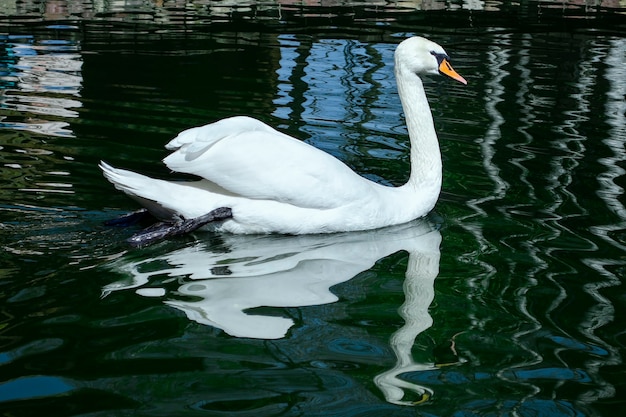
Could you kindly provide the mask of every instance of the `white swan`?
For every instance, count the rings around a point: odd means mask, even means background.
[[[154,179],[132,172],[114,168],[104,162],[100,165],[106,178],[117,188],[138,201],[153,215],[168,224],[173,224],[174,235],[207,225],[214,229],[235,233],[277,233],[296,234],[325,233],[373,229],[406,222],[425,215],[434,207],[440,192],[442,180],[442,164],[438,140],[420,74],[444,74],[464,84],[466,80],[450,67],[446,51],[437,44],[422,37],[412,37],[400,43],[395,52],[395,72],[399,94],[405,115],[411,146],[410,157],[411,171],[408,183],[399,187],[384,186],[361,177],[336,158],[308,144],[279,132],[258,120],[242,116],[234,117],[184,131],[165,146],[175,151],[163,160],[171,170],[201,177],[198,181],[176,182]]]

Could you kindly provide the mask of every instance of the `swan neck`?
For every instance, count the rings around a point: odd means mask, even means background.
[[[414,186],[425,184],[440,188],[441,184],[442,170],[441,155],[432,115],[421,78],[400,63],[396,63],[396,75],[398,90],[406,121],[411,148],[411,173],[408,183]]]

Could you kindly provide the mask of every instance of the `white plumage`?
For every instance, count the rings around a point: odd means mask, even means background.
[[[241,116],[224,119],[214,123],[184,131],[165,146],[174,152],[163,161],[173,171],[195,175],[201,179],[195,181],[177,182],[154,179],[133,172],[114,168],[103,162],[101,167],[106,178],[121,190],[138,201],[154,215],[164,221],[180,218],[191,219],[204,215],[222,206],[232,209],[232,217],[208,226],[215,229],[236,233],[285,233],[292,234],[323,233],[372,229],[406,222],[425,215],[434,207],[440,192],[442,176],[439,146],[427,100],[419,74],[430,73],[447,75],[461,82],[467,82],[449,66],[447,53],[438,45],[419,36],[404,40],[397,48],[395,55],[395,72],[411,143],[411,174],[407,183],[400,187],[389,187],[375,183],[360,176],[336,158],[310,145],[284,134],[253,118]]]

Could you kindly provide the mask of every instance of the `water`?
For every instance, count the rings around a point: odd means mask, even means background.
[[[612,416],[624,408],[625,229],[624,182],[626,123],[626,41],[623,11],[616,4],[483,3],[381,4],[367,2],[309,6],[255,2],[232,8],[215,2],[82,2],[19,2],[0,6],[0,229],[0,409],[3,415],[97,416],[158,415],[405,416],[493,415]],[[429,218],[383,231],[325,236],[227,236],[199,234],[132,251],[123,242],[133,231],[103,227],[103,222],[137,207],[100,176],[98,160],[157,176],[170,175],[159,161],[167,154],[162,146],[180,130],[234,114],[251,114],[336,156],[367,177],[393,186],[408,178],[408,148],[391,66],[394,45],[410,34],[425,34],[443,45],[469,86],[429,78],[426,85],[444,156],[444,192]]]

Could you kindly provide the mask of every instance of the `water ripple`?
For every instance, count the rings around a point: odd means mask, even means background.
[[[0,66],[0,88],[3,92],[0,96],[0,128],[29,131],[49,136],[73,137],[73,133],[66,120],[78,117],[77,109],[81,108],[80,93],[82,86],[82,59],[79,52],[79,46],[76,42],[45,40],[38,43],[28,39],[16,39],[12,37],[5,37],[0,44],[4,49],[7,57]],[[29,42],[17,42],[21,40]]]
[[[260,415],[484,415],[488,414],[613,415],[610,410],[623,403],[618,390],[623,384],[626,222],[624,205],[624,40],[617,27],[606,26],[606,7],[525,2],[523,8],[498,2],[424,3],[420,7],[347,3],[336,7],[248,2],[231,7],[222,3],[122,2],[49,2],[43,11],[35,1],[0,3],[0,27],[11,26],[0,39],[0,196],[1,298],[0,335],[2,376],[0,408],[6,413],[40,414],[58,404],[75,414],[106,415]],[[378,230],[370,235],[372,243],[343,241],[353,252],[337,250],[341,237],[313,237],[317,244],[301,248],[294,237],[188,236],[141,251],[130,250],[121,242],[131,231],[105,228],[100,223],[134,206],[103,180],[95,165],[100,158],[120,161],[143,172],[166,172],[151,164],[164,156],[162,145],[179,130],[235,113],[254,114],[340,157],[368,177],[399,184],[408,173],[406,134],[393,81],[393,46],[406,34],[427,33],[445,44],[456,68],[469,79],[467,88],[426,83],[444,155],[444,194],[436,208],[443,222],[441,251],[396,252],[408,248]],[[368,248],[385,244],[391,249],[368,257]],[[446,28],[434,23],[445,16]]]

